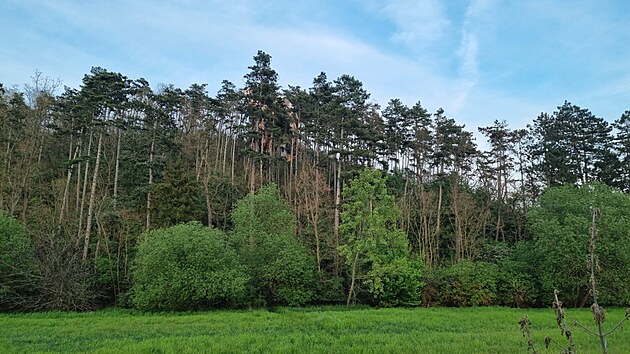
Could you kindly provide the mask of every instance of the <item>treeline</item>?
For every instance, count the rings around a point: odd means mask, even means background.
[[[587,110],[565,101],[554,113],[542,113],[525,129],[510,129],[505,120],[477,130],[487,138],[489,150],[480,152],[472,133],[441,110],[430,114],[419,102],[410,107],[395,98],[383,108],[374,103],[360,81],[346,74],[331,82],[323,72],[314,79],[312,88],[280,87],[268,53],[258,52],[241,88],[225,80],[216,95],[210,96],[205,85],[192,84],[187,90],[165,85],[154,91],[146,81],[94,67],[78,89],[68,87],[57,97],[58,83],[37,73],[24,90],[0,88],[0,208],[26,227],[33,262],[28,266],[36,276],[37,300],[19,301],[3,308],[89,309],[118,302],[132,303],[132,264],[151,231],[194,221],[219,230],[247,271],[248,282],[261,278],[235,243],[239,218],[234,216],[236,202],[273,182],[292,214],[290,231],[312,258],[313,276],[303,301],[274,300],[273,295],[253,296],[249,285],[249,304],[368,302],[380,305],[416,303],[463,306],[472,304],[543,305],[550,295],[546,291],[560,283],[562,271],[533,267],[560,257],[542,248],[545,228],[536,228],[543,202],[540,195],[551,186],[598,186],[595,181],[627,193],[630,189],[630,110],[611,124]],[[392,215],[379,214],[381,221],[359,222],[348,214],[360,189],[369,190],[368,183],[348,196],[351,184],[366,169],[383,171],[385,191],[379,190],[381,200],[393,199]],[[618,291],[611,301],[623,305],[629,299],[623,253],[609,259],[621,273],[614,285]],[[571,250],[580,265],[581,228],[586,241],[589,227],[581,224],[561,234],[574,239],[558,252]],[[574,305],[581,305],[589,280],[581,275],[564,286]],[[380,240],[397,257],[366,256],[368,246]],[[618,199],[623,205],[626,196],[602,187],[587,187]],[[395,291],[369,277],[377,273],[396,284]],[[362,226],[371,232],[372,242],[356,242]],[[374,297],[378,291],[399,294],[384,302]],[[486,289],[473,281],[488,285],[488,293],[470,295],[470,289]],[[15,272],[15,266],[3,259],[6,273]],[[448,291],[450,284],[464,284],[460,290]],[[420,294],[416,297],[396,292],[403,289]],[[572,226],[564,218],[553,225]],[[372,208],[360,215],[376,215]],[[586,187],[564,192],[573,195]],[[621,231],[619,245],[628,236]]]

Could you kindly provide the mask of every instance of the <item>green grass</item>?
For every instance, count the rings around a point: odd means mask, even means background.
[[[518,321],[525,313],[529,316],[539,352],[545,352],[543,340],[546,334],[564,344],[555,323],[553,311],[548,309],[468,308],[434,308],[386,309],[328,307],[319,308],[236,311],[222,311],[191,313],[147,313],[125,310],[106,310],[89,313],[62,313],[6,314],[0,315],[0,352],[84,352],[159,353],[163,352],[192,353],[202,352],[217,353],[245,352],[250,353],[406,353],[527,353],[526,340],[519,331]],[[609,353],[630,353],[630,330],[624,329],[609,337]],[[578,353],[596,353],[599,349],[597,339],[579,329],[574,329]],[[567,313],[591,327],[592,321],[589,309],[571,310]],[[625,309],[609,309],[607,326],[624,316]],[[553,353],[560,352],[554,348]]]

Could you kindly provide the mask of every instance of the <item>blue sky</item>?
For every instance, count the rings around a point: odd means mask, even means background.
[[[173,84],[184,89],[193,83],[207,83],[210,94],[214,95],[225,78],[240,86],[256,51],[261,49],[272,55],[272,66],[278,71],[280,83],[310,87],[314,77],[323,70],[331,80],[343,74],[350,74],[362,81],[374,100],[384,106],[390,98],[399,98],[411,106],[418,100],[433,113],[439,106],[470,130],[489,125],[496,119],[505,120],[514,128],[525,126],[541,112],[551,112],[566,99],[612,122],[630,107],[630,2],[625,0],[563,1],[453,0],[449,1],[369,0],[360,1],[308,0],[304,1],[236,0],[222,1],[206,0],[161,1],[137,0],[1,0],[0,5],[0,83],[21,87],[37,69],[47,76],[61,78],[64,84],[76,88],[93,65],[122,73],[132,79],[144,77],[155,87],[159,84]]]

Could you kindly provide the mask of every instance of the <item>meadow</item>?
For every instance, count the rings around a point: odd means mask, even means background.
[[[66,313],[0,314],[0,352],[23,352],[172,353],[204,352],[213,353],[233,353],[237,352],[258,353],[378,353],[527,353],[527,341],[520,332],[518,321],[525,314],[529,315],[538,352],[547,352],[544,347],[544,337],[548,335],[565,345],[555,322],[555,315],[551,309],[516,309],[493,307],[461,308],[406,308],[384,309],[332,307],[314,308],[286,308],[249,310],[172,313],[155,313],[130,310],[112,309],[83,313]],[[624,329],[608,337],[609,353],[630,353],[630,330]],[[597,339],[576,327],[574,336],[578,353],[597,353],[599,349]],[[593,322],[589,309],[568,309],[569,315],[590,327]],[[606,325],[611,326],[624,316],[625,309],[609,309]],[[560,348],[556,347],[548,352],[558,353]]]

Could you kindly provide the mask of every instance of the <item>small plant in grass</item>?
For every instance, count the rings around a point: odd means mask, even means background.
[[[573,325],[582,329],[598,338],[601,346],[602,353],[607,354],[607,348],[606,337],[620,328],[624,322],[630,319],[630,306],[626,311],[624,318],[619,321],[612,329],[605,331],[602,325],[606,318],[606,314],[605,310],[598,302],[598,293],[595,272],[599,267],[596,252],[595,253],[597,234],[596,221],[600,211],[594,207],[591,211],[592,217],[590,231],[588,265],[590,273],[589,283],[590,293],[593,299],[593,303],[591,309],[596,327],[596,332],[575,320],[570,318],[566,313],[558,296],[558,291],[554,289],[554,297],[553,308],[556,315],[556,322],[567,342],[566,346],[555,341],[548,336],[545,339],[545,347],[548,348],[551,344],[555,344],[562,349],[564,353],[575,353],[575,345],[573,339],[573,333],[566,320],[568,318],[572,321]],[[519,322],[523,334],[528,340],[528,350],[537,353],[531,334],[530,322],[526,315]]]

